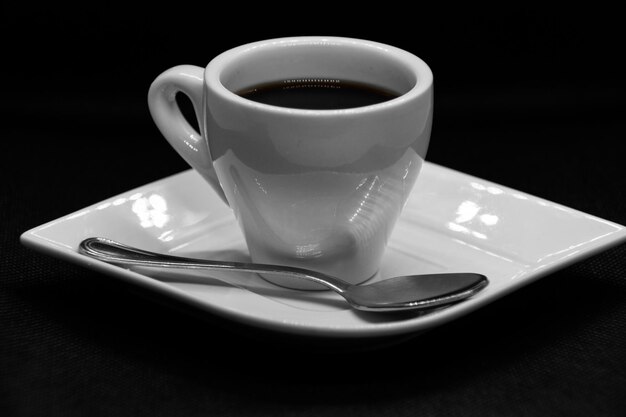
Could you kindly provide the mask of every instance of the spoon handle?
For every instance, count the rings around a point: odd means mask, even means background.
[[[313,271],[293,267],[265,264],[219,261],[180,257],[156,253],[128,246],[112,240],[100,237],[92,237],[82,241],[79,246],[79,252],[99,260],[113,264],[167,268],[202,269],[251,272],[269,274],[277,274],[315,282],[339,293],[345,292],[350,285],[334,277]]]

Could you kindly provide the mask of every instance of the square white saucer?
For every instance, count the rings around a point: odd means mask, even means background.
[[[472,298],[456,304],[424,313],[395,315],[359,312],[352,309],[337,295],[329,291],[304,292],[279,288],[250,273],[167,271],[128,269],[100,262],[77,253],[78,244],[86,237],[100,236],[152,251],[184,256],[214,259],[249,261],[245,242],[232,213],[195,171],[189,170],[108,199],[25,232],[20,239],[29,247],[101,272],[240,323],[284,333],[332,338],[375,337],[414,334],[443,324],[473,311],[543,276],[626,240],[625,227],[549,201],[427,162],[392,235],[379,272],[373,280],[408,274],[469,271],[485,274],[490,280],[490,285]],[[231,284],[222,283],[221,278],[229,280]]]

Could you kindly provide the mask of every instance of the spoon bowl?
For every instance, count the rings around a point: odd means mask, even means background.
[[[366,311],[385,312],[426,309],[454,303],[472,296],[487,286],[489,282],[484,275],[473,273],[448,273],[401,276],[387,279],[369,284],[357,285],[350,284],[338,278],[315,271],[287,266],[210,260],[180,257],[152,252],[132,247],[101,237],[92,237],[82,241],[78,249],[80,253],[98,260],[118,265],[187,269],[198,269],[228,271],[241,271],[277,274],[295,279],[310,281],[320,284],[342,296],[353,308]]]

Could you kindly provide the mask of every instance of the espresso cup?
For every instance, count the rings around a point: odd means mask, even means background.
[[[362,283],[376,274],[391,233],[423,164],[430,138],[433,108],[433,75],[425,62],[410,53],[392,46],[365,40],[335,37],[293,37],[261,41],[237,47],[218,55],[204,68],[186,65],[171,68],[157,77],[150,87],[148,101],[152,117],[167,141],[213,188],[197,192],[216,192],[232,209],[242,231],[253,262],[286,265],[311,269],[333,275],[353,284]],[[288,107],[258,102],[237,94],[254,86],[288,82],[292,80],[344,80],[394,92],[396,97],[378,104],[328,110]],[[201,129],[198,133],[184,118],[176,102],[176,93],[186,94],[192,103]],[[318,284],[266,274],[265,279],[278,285],[299,289],[322,289]]]

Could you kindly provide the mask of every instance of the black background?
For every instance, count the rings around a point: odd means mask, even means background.
[[[0,229],[0,415],[273,415],[393,415],[542,415],[621,416],[626,410],[626,267],[624,244],[551,275],[472,314],[425,335],[385,349],[357,351],[308,345],[206,317],[197,317],[143,297],[110,278],[21,247],[18,241],[21,232],[106,198],[188,168],[161,137],[147,112],[146,95],[150,83],[161,71],[178,64],[205,65],[216,54],[243,43],[281,36],[330,35],[370,39],[404,48],[426,60],[435,74],[435,117],[428,160],[533,194],[626,225],[626,206],[623,35],[618,12],[595,4],[564,10],[496,7],[484,10],[449,6],[439,11],[382,4],[356,9],[324,4],[200,7],[180,2],[133,11],[128,6],[1,5],[2,53],[0,98],[2,178]]]

